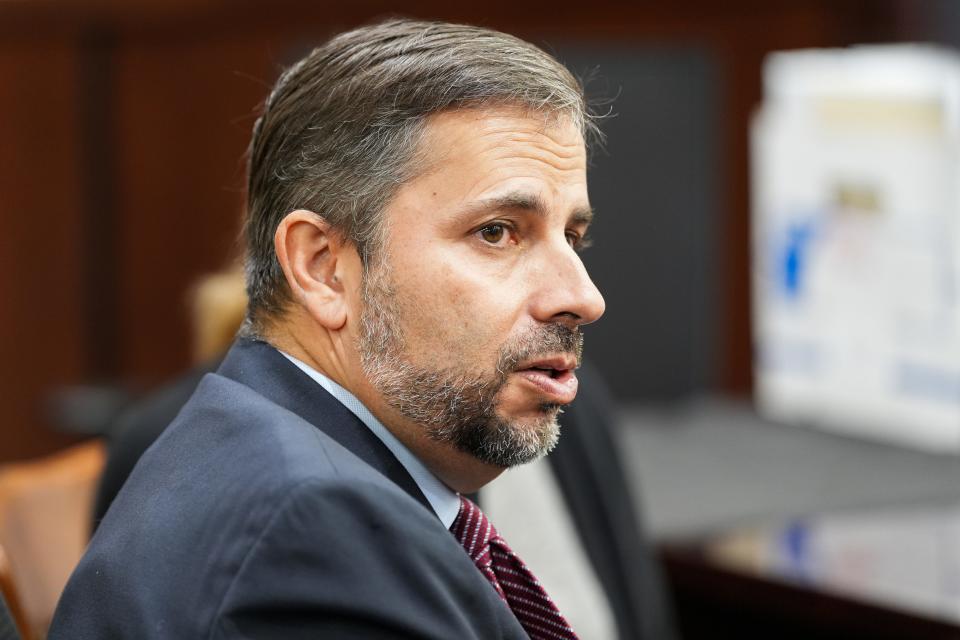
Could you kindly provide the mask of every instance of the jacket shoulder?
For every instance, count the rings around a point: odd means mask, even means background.
[[[525,638],[515,619],[439,520],[402,491],[387,491],[373,482],[307,479],[291,490],[255,543],[251,547],[219,607],[210,631],[210,638],[336,637],[341,638]]]

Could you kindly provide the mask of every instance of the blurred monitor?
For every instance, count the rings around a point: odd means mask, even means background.
[[[894,45],[774,53],[764,67],[764,99],[752,127],[753,271],[756,395],[759,412],[777,421],[809,425],[936,451],[960,451],[960,59],[953,51],[924,46]]]

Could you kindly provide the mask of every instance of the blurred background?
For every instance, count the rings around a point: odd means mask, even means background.
[[[43,409],[50,392],[60,386],[106,382],[148,388],[182,371],[191,360],[187,290],[200,275],[222,268],[235,255],[243,200],[243,155],[258,105],[281,69],[325,37],[344,28],[390,14],[468,21],[506,30],[547,47],[581,74],[596,76],[589,89],[599,99],[613,99],[606,151],[595,152],[591,195],[600,216],[588,265],[609,301],[611,313],[590,334],[590,354],[605,370],[617,396],[625,401],[675,398],[707,391],[745,397],[752,391],[748,129],[752,113],[761,104],[763,56],[774,50],[951,37],[952,3],[787,0],[772,2],[485,3],[453,9],[448,3],[399,5],[366,1],[333,5],[308,2],[104,1],[5,0],[0,6],[0,140],[0,210],[6,230],[2,239],[3,403],[6,408],[0,450],[6,460],[45,454],[72,441],[57,430]]]
[[[545,47],[586,79],[609,141],[592,155],[590,195],[598,216],[585,262],[609,304],[607,315],[587,332],[587,355],[603,374],[620,406],[622,455],[654,542],[662,549],[680,624],[689,637],[732,637],[737,620],[780,612],[781,620],[823,622],[802,637],[960,637],[960,466],[960,340],[960,316],[927,312],[932,294],[909,306],[916,322],[897,331],[920,341],[941,330],[905,361],[883,328],[867,321],[923,288],[958,286],[958,131],[960,4],[949,0],[727,0],[443,3],[180,0],[1,0],[0,5],[0,386],[0,463],[36,460],[101,434],[129,404],[193,366],[197,350],[191,293],[200,277],[227,267],[238,257],[246,146],[259,104],[282,69],[332,33],[388,15],[462,21],[508,31]],[[937,549],[904,590],[903,555],[892,564],[858,543],[894,529],[885,513],[903,508],[914,518],[886,547]],[[941,47],[905,54],[871,50],[848,64],[847,51],[799,58],[773,52],[909,42]],[[906,223],[877,229],[878,212],[914,207],[920,212]],[[909,235],[893,262],[868,256]],[[874,377],[896,370],[905,401]],[[846,593],[848,610],[816,599]],[[889,573],[890,589],[863,593]],[[824,570],[826,559],[837,557],[844,571]],[[867,333],[861,345],[844,353],[852,338]],[[924,262],[936,245],[939,257],[931,267]],[[828,514],[847,519],[823,527]]]

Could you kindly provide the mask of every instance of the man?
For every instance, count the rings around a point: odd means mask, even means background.
[[[246,228],[248,317],[243,333],[216,374],[207,375],[178,417],[142,458],[102,522],[58,607],[50,637],[211,638],[501,638],[576,637],[555,605],[465,494],[476,491],[508,468],[544,456],[558,440],[557,413],[576,396],[582,325],[598,319],[605,306],[577,254],[590,222],[584,137],[592,129],[579,85],[564,67],[532,45],[490,30],[447,24],[394,21],[341,34],[287,71],[269,96],[251,141]]]

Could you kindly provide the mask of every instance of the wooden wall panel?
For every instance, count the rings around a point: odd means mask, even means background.
[[[40,38],[0,41],[0,310],[0,407],[0,460],[31,457],[63,446],[72,440],[50,430],[42,407],[49,390],[60,384],[80,382],[85,368],[84,314],[81,205],[82,201],[79,128],[77,106],[77,48],[73,40]]]
[[[243,157],[257,106],[274,77],[269,52],[247,37],[158,41],[125,40],[118,45],[116,77],[117,113],[117,192],[119,305],[118,344],[121,373],[142,382],[153,382],[182,370],[188,364],[191,345],[186,295],[197,276],[223,267],[238,251],[244,177]]]

